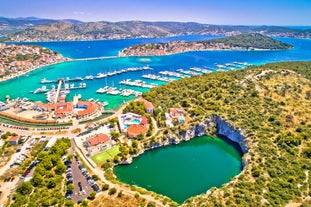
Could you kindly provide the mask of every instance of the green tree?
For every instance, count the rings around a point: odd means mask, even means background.
[[[66,200],[64,206],[67,207],[74,207],[74,202],[71,200]]]
[[[102,191],[105,191],[109,189],[109,185],[108,184],[104,184],[102,187]]]
[[[123,193],[122,189],[121,192],[120,190],[117,196],[118,197],[122,197]]]
[[[119,141],[120,133],[116,132],[111,132],[110,135],[111,135],[111,139],[117,142]]]
[[[108,120],[108,122],[111,126],[115,126],[115,125],[117,122],[118,121],[117,118],[112,118]]]
[[[27,195],[31,193],[33,189],[33,187],[31,183],[29,182],[23,182],[17,189],[16,191],[21,194],[23,195]]]
[[[92,178],[95,182],[96,181],[100,180],[99,176],[94,174],[93,176],[92,174]]]
[[[54,178],[50,178],[47,183],[47,188],[49,188],[50,189],[55,187],[57,183],[56,179]]]
[[[120,162],[120,159],[118,155],[116,155],[115,157],[114,155],[113,162],[117,164],[118,163]]]
[[[129,151],[128,147],[127,147],[123,145],[122,144],[119,148],[119,150],[121,154],[121,156],[125,158],[129,153]]]
[[[58,162],[56,166],[55,173],[58,175],[60,175],[66,172],[66,167],[62,162]]]
[[[91,200],[94,200],[96,195],[96,192],[95,191],[91,191],[91,192],[88,198]]]
[[[108,193],[110,195],[112,195],[116,193],[117,192],[116,187],[115,189],[114,187],[110,189]]]
[[[87,200],[83,200],[80,205],[82,207],[87,207],[88,205],[88,201]]]
[[[73,154],[69,154],[66,159],[68,161],[72,161],[73,157],[74,157]]]
[[[33,178],[31,180],[31,184],[32,182],[33,186],[37,187],[38,186],[43,186],[44,182],[44,179],[42,175],[38,173],[35,172]]]
[[[74,185],[71,183],[67,185],[67,190],[74,190]]]

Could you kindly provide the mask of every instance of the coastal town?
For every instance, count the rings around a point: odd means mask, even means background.
[[[263,35],[259,34],[239,34],[232,36],[212,40],[200,41],[171,41],[167,43],[150,43],[138,45],[131,46],[120,51],[119,54],[120,57],[133,56],[157,56],[170,55],[180,53],[198,51],[207,51],[224,50],[247,51],[265,51],[274,50],[291,49],[292,46],[285,44],[273,39]]]
[[[48,49],[37,46],[28,45],[24,45],[8,44],[0,43],[0,81],[8,80],[13,78],[27,73],[38,68],[48,65],[63,62],[69,59],[65,58],[61,55],[55,52]]]

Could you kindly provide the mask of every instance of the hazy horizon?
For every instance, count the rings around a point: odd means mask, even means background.
[[[104,0],[91,0],[86,2],[82,0],[60,0],[48,1],[34,0],[30,1],[18,0],[10,1],[0,0],[1,5],[0,12],[1,16],[10,18],[27,17],[34,17],[50,19],[72,19],[87,22],[108,21],[108,22],[131,21],[142,21],[157,22],[161,21],[170,22],[195,22],[204,24],[227,25],[255,25],[298,26],[311,26],[311,1],[305,0],[276,0],[272,2],[268,0],[257,1],[241,0],[237,1],[227,0],[210,1],[202,0],[185,1],[169,0],[148,1],[138,0],[129,1],[123,0],[108,1]]]

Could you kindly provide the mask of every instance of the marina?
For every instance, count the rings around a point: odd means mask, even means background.
[[[142,75],[143,78],[154,80],[157,80],[165,82],[171,82],[177,80],[175,79],[166,77],[162,77],[157,75],[149,74],[145,74],[147,75]]]
[[[153,83],[152,84],[148,84],[145,82],[141,80],[137,80],[131,81],[131,79],[125,79],[127,80],[123,80],[119,82],[119,83],[123,85],[134,86],[144,88],[153,88],[159,85]]]
[[[82,89],[86,89],[86,83],[79,83],[79,85],[77,86],[73,83],[70,84],[66,83],[65,85],[64,83],[64,87],[63,89],[67,90]],[[47,86],[43,85],[42,87],[38,88],[34,91],[30,91],[30,93],[37,94],[45,93],[52,90],[55,90],[55,86],[53,84],[51,89],[47,88]]]
[[[106,86],[102,88],[100,88],[95,92],[99,94],[117,95],[125,96],[125,97],[133,95],[136,97],[142,95],[142,92],[140,92],[130,89],[117,89],[116,87],[112,87]]]
[[[194,71],[188,70],[179,69],[175,71],[188,75],[192,75],[190,76],[195,75],[200,75],[203,73],[192,72]]]
[[[189,77],[187,76],[176,72],[168,71],[161,71],[158,73],[166,76],[168,76],[180,78]]]
[[[65,81],[66,82],[74,82],[78,81],[89,80],[105,78],[105,77],[118,75],[123,73],[139,71],[146,70],[152,70],[152,68],[148,66],[145,66],[141,67],[135,67],[118,70],[116,70],[112,72],[103,73],[99,72],[96,76],[90,75],[85,76],[84,78],[80,77],[71,78],[67,77],[65,79],[63,78],[59,78],[55,80],[49,80],[45,78],[42,78],[40,82],[41,84],[58,83],[59,80],[61,79]]]
[[[189,69],[197,72],[204,73],[206,73],[204,74],[209,73],[213,71],[209,70],[196,67],[192,67]]]

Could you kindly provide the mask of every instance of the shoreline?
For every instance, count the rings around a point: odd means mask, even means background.
[[[11,75],[5,76],[0,78],[0,83],[8,81],[19,77],[27,74],[31,72],[39,69],[45,67],[57,64],[66,62],[70,62],[72,60],[68,58],[65,58],[65,60],[54,62],[55,63],[46,64],[34,67],[34,68],[23,71],[20,71],[14,74],[9,74]]]
[[[274,51],[289,50],[294,48],[293,46],[292,48],[286,49],[254,49],[250,50],[234,49],[208,49],[196,50],[192,50],[180,52],[170,53],[158,55],[159,54],[147,55],[122,55],[118,54],[118,57],[153,57],[170,56],[178,54],[188,53],[195,52],[204,52],[208,51],[217,52],[226,51],[243,52],[267,52]]]

